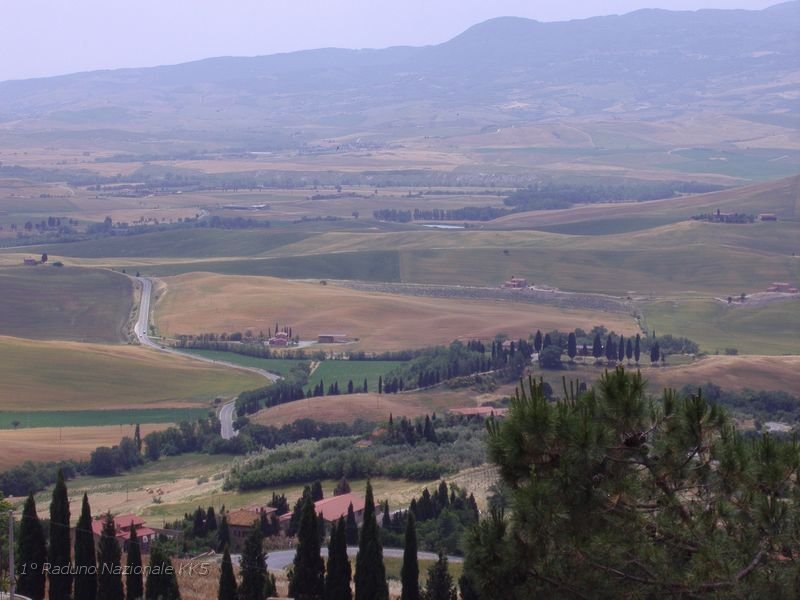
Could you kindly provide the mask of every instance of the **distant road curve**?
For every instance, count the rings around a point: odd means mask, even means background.
[[[153,341],[149,336],[149,318],[152,293],[152,279],[145,277],[133,277],[142,285],[138,317],[133,329],[136,337],[140,344],[155,350],[212,364],[254,373],[274,382],[280,379],[279,375],[258,368],[239,365],[230,362],[216,360],[205,357],[179,351]],[[235,400],[223,405],[219,412],[219,419],[221,423],[221,436],[225,439],[230,439],[239,433],[233,427],[235,416]]]
[[[285,569],[293,563],[296,550],[273,551],[268,553],[266,559],[268,569],[275,570]],[[404,549],[392,548],[383,548],[383,556],[386,558],[402,558],[404,553]],[[439,556],[435,553],[421,551],[417,553],[418,560],[437,560]],[[347,548],[348,557],[355,558],[358,552],[358,547],[351,546]],[[462,563],[464,558],[455,556],[448,556],[448,562],[453,563]],[[232,562],[237,565],[241,555],[232,555]],[[321,547],[321,555],[327,558],[328,552],[326,547]]]

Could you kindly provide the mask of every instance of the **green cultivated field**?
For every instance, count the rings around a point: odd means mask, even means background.
[[[799,347],[798,334],[800,330],[800,299],[757,307],[734,303],[730,305],[711,299],[705,300],[686,300],[655,302],[644,305],[643,309],[647,327],[659,333],[685,336],[699,343],[702,350],[713,353],[717,351],[721,353],[727,348],[736,348],[740,354],[783,354],[796,353]]]
[[[224,361],[244,366],[263,369],[284,376],[297,364],[305,361],[278,359],[266,359],[238,354],[233,352],[215,351],[211,350],[183,349],[180,351],[190,354],[194,354],[215,360]]]
[[[126,236],[117,236],[67,244],[52,244],[48,246],[42,246],[43,250],[61,256],[80,258],[114,258],[131,257],[154,258],[204,258],[224,256],[255,256],[280,246],[298,241],[304,238],[306,234],[298,232],[275,231],[271,228],[246,230],[231,230],[196,228],[168,231]]]
[[[314,278],[323,279],[351,279],[373,281],[398,281],[400,276],[399,259],[397,252],[376,250],[367,252],[296,256],[266,259],[246,259],[226,261],[211,261],[199,263],[178,263],[141,267],[141,272],[147,275],[168,276],[197,271],[201,271],[235,275],[257,275],[296,279]]]
[[[18,420],[20,428],[53,427],[75,427],[121,425],[156,423],[177,423],[183,421],[192,421],[206,417],[211,409],[201,408],[185,408],[181,409],[151,409],[68,411],[34,411],[30,412],[16,411],[0,411],[0,429],[14,429],[13,422]]]
[[[340,392],[344,393],[347,389],[348,381],[352,379],[354,386],[358,387],[363,386],[363,382],[366,377],[370,393],[378,391],[378,379],[403,363],[399,361],[355,361],[327,360],[321,362],[310,378],[308,387],[313,388],[321,380],[324,384],[326,393],[330,385],[338,381]]]
[[[31,267],[24,266],[0,268],[0,334],[35,339],[53,339],[98,342],[118,342],[127,339],[125,331],[133,306],[133,287],[130,279],[123,275],[106,270],[71,267],[58,268],[48,264]]]

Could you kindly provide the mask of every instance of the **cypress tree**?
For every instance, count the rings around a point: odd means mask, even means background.
[[[602,353],[602,343],[599,334],[596,334],[593,341],[592,354],[596,361],[601,357]]]
[[[572,362],[577,354],[577,342],[576,337],[574,332],[571,332],[568,337],[568,345],[567,354]]]
[[[351,567],[347,553],[346,527],[344,518],[340,517],[336,525],[332,528],[329,546],[329,555],[326,574],[324,596],[325,600],[352,600],[352,594],[350,585],[351,579]]]
[[[37,513],[34,497],[31,493],[25,502],[22,514],[22,520],[20,525],[18,547],[18,566],[25,565],[25,569],[20,571],[17,577],[17,591],[21,594],[36,600],[43,600],[45,592],[45,576],[42,565],[47,561],[47,551],[44,531]],[[38,565],[35,569],[31,565]]]
[[[379,376],[378,385],[378,393],[381,394],[382,394],[383,390],[383,383],[382,376]]]
[[[160,546],[154,546],[151,551],[148,575],[146,583],[145,600],[180,600],[180,594],[175,571],[170,558]],[[116,598],[116,596],[111,596],[108,598]]]
[[[542,346],[543,349],[548,347],[553,344],[551,338],[550,334],[545,334]]]
[[[65,569],[70,565],[71,554],[70,525],[70,516],[68,494],[62,470],[59,469],[50,507],[50,518],[48,558],[50,565]],[[49,600],[70,600],[72,593],[72,575],[68,573],[55,575],[52,571],[49,575]]]
[[[610,334],[609,334],[606,341],[605,354],[607,361],[612,361],[616,356],[614,344],[613,340]]]
[[[227,520],[227,516],[223,514],[222,519],[219,525],[217,532],[217,551],[223,550],[230,545],[230,532]]]
[[[226,545],[222,559],[219,583],[218,600],[237,600],[237,584],[230,555],[228,547]]]
[[[388,587],[386,579],[382,548],[380,541],[376,519],[374,498],[371,484],[368,480],[367,487],[363,523],[359,543],[359,549],[356,559],[355,588],[355,600],[388,600]]]
[[[140,429],[140,426],[137,422],[135,429],[134,436],[134,441],[136,445],[138,451],[141,455],[142,447],[142,441]]]
[[[144,597],[144,586],[142,572],[142,563],[141,548],[135,524],[132,524],[127,549],[127,563],[128,572],[126,580],[126,600],[139,600]]]
[[[213,532],[217,530],[218,525],[215,512],[212,505],[212,507],[209,507],[206,513],[206,529],[207,533]]]
[[[543,341],[542,334],[540,330],[537,330],[534,340],[534,349],[535,349],[537,353],[541,351],[543,345]]]
[[[459,579],[458,584],[461,600],[480,600],[479,596],[471,580],[467,574],[463,574]]]
[[[324,498],[324,494],[321,482],[317,480],[312,483],[311,489],[311,498],[314,503]]]
[[[348,507],[346,522],[346,544],[349,546],[357,546],[359,542],[359,528],[355,516],[352,501]]]
[[[90,506],[86,492],[83,496],[81,514],[76,527],[75,533],[74,552],[76,571],[74,589],[75,600],[94,600],[97,596],[97,574],[95,570],[97,564],[96,560],[95,543],[92,527],[92,520]]]
[[[659,361],[660,355],[660,351],[659,346],[656,341],[651,347],[650,353],[650,357],[651,363],[655,363]]]
[[[638,365],[640,358],[640,336],[641,335],[637,334],[635,339],[634,348],[634,355],[635,363]]]
[[[401,600],[420,600],[418,553],[417,548],[416,522],[413,512],[408,512],[405,534],[405,539],[403,561],[401,569],[401,581],[402,587]]]
[[[630,338],[629,337],[626,343],[626,358],[629,363],[633,355],[633,344]]]
[[[320,553],[320,540],[318,526],[318,519],[315,511],[313,499],[307,496],[303,505],[297,538],[298,542],[289,584],[289,596],[301,600],[312,600],[321,599],[324,591],[324,563]]]
[[[425,600],[457,600],[457,592],[451,575],[449,574],[447,557],[440,551],[438,560],[428,568],[428,575],[424,597]]]
[[[621,334],[620,337],[618,348],[618,358],[619,362],[622,362],[625,356],[625,351],[624,338]]]
[[[97,597],[101,600],[116,598],[124,598],[120,564],[121,566],[121,552],[116,537],[115,523],[112,516],[109,512],[104,519],[102,531],[98,547],[99,553],[99,571]]]
[[[239,590],[239,600],[262,600],[265,584],[267,580],[267,572],[263,548],[263,538],[257,523],[252,529],[245,542],[241,557],[240,566],[242,580]]]

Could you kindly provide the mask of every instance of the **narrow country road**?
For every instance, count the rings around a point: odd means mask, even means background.
[[[285,569],[293,563],[296,550],[273,551],[268,553],[266,559],[268,569],[275,570]],[[383,548],[383,554],[385,558],[403,558],[404,550],[397,548]],[[430,560],[434,561],[438,559],[437,553],[420,551],[417,555],[419,560]],[[347,550],[349,558],[355,558],[358,552],[358,547],[349,546]],[[447,556],[449,563],[462,563],[464,558],[456,556]],[[321,547],[321,555],[326,559],[328,555],[327,547]],[[240,555],[232,555],[232,560],[233,564],[238,564],[240,559]]]
[[[149,336],[149,320],[152,291],[152,280],[146,277],[133,277],[142,285],[138,317],[133,329],[136,337],[141,345],[163,352],[180,356],[212,364],[249,372],[255,373],[273,382],[279,380],[280,376],[262,369],[244,366],[225,361],[216,360],[188,353],[181,352],[153,341]],[[235,400],[223,405],[219,412],[219,419],[221,423],[221,436],[225,439],[230,439],[239,433],[233,429],[235,414]]]

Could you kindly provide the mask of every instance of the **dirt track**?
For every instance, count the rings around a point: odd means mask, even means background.
[[[625,301],[608,295],[567,292],[537,288],[513,289],[490,287],[389,283],[368,283],[349,281],[330,282],[354,290],[426,297],[501,300],[534,304],[544,304],[556,306],[561,308],[598,310],[607,312],[628,313],[632,311],[631,305]]]

